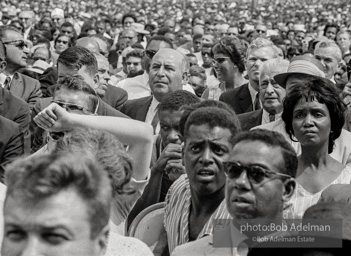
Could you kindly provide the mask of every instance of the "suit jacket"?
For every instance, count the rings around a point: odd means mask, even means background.
[[[18,124],[10,120],[0,116],[0,171],[0,180],[3,181],[4,170],[4,166],[12,161],[17,158],[23,155],[24,151],[24,139],[23,134],[20,130],[20,128]]]
[[[13,77],[11,81],[10,88],[10,92],[14,95],[22,99],[28,103],[31,110],[33,109],[35,104],[38,99],[42,97],[42,93],[40,89],[40,85],[39,81],[22,74],[16,72]]]
[[[20,128],[22,132],[26,132],[29,128],[30,118],[30,114],[29,105],[23,100],[13,95],[11,92],[0,87],[0,115],[6,118],[19,124]]]
[[[241,127],[242,131],[248,131],[252,128],[258,126],[262,124],[262,121],[263,109],[258,109],[260,110],[252,111],[247,113],[243,113],[238,115],[237,116],[241,124]]]
[[[236,114],[239,114],[248,112],[253,111],[253,106],[251,96],[248,87],[248,83],[246,83],[241,86],[234,89],[229,90],[225,92],[220,95],[219,100],[224,102],[228,104],[232,107]]]
[[[113,86],[109,84],[108,83],[107,88],[107,89],[103,98],[102,96],[102,100],[117,110],[121,110],[124,104],[127,100],[128,99],[128,95],[126,91],[124,89]]]
[[[141,98],[127,101],[122,108],[122,113],[123,113],[135,120],[143,121],[144,122],[145,121],[148,110],[153,98],[153,96],[149,96]]]

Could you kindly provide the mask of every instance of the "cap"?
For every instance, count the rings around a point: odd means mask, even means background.
[[[297,56],[292,59],[289,65],[287,72],[276,75],[274,78],[277,83],[284,88],[286,87],[286,81],[289,76],[293,74],[297,74],[308,75],[313,76],[317,78],[325,78],[325,74],[323,71],[323,67],[321,63],[317,60],[308,56],[304,55],[300,56]]]
[[[56,16],[58,16],[64,18],[64,13],[63,9],[57,8],[55,8],[51,13],[51,17]]]

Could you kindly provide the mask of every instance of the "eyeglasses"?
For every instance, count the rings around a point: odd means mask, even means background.
[[[67,44],[68,44],[68,41],[57,40],[56,42],[58,43]]]
[[[257,33],[261,33],[265,34],[266,32],[267,31],[257,29],[256,31]]]
[[[59,21],[61,19],[59,18],[53,18],[52,21]]]
[[[226,176],[231,180],[236,179],[240,177],[242,172],[245,171],[251,184],[259,184],[264,181],[264,179],[270,176],[271,175],[275,175],[279,176],[283,178],[291,178],[291,176],[284,174],[278,173],[271,171],[266,170],[259,166],[253,165],[248,165],[248,166],[240,164],[239,162],[224,162],[224,168]]]
[[[14,40],[16,41],[3,42],[3,44],[7,45],[5,44],[13,45],[19,49],[22,50],[26,47],[26,48],[28,47],[25,41],[23,40]]]
[[[157,52],[158,51],[151,50],[147,50],[149,49],[145,50],[145,53],[148,58],[152,59]]]
[[[202,55],[205,56],[207,55],[210,56],[210,52],[201,52]]]
[[[230,59],[230,57],[221,57],[217,58],[213,58],[212,60],[213,64],[222,64],[226,59]]]
[[[77,104],[69,103],[57,100],[54,100],[51,102],[55,103],[66,110],[66,111],[71,112],[81,112],[89,114],[92,114],[92,112],[88,109],[84,107]]]

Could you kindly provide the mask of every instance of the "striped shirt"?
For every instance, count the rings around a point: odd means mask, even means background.
[[[317,204],[324,190],[333,184],[351,184],[351,167],[347,166],[346,167],[335,180],[319,192],[313,194],[307,191],[297,182],[295,191],[293,195],[289,201],[288,201],[283,213],[283,217],[286,219],[302,219],[303,215],[307,209],[313,205]]]
[[[166,197],[166,201],[164,219],[164,226],[167,233],[169,250],[170,254],[176,246],[189,242],[189,223],[188,223],[190,211],[191,199],[190,187],[189,180],[186,174],[184,174],[177,179],[170,188]],[[211,216],[202,229],[197,238],[198,239],[210,234],[213,232],[213,224],[224,226],[229,223],[232,218],[228,212],[225,204],[225,200],[223,200],[216,210]]]

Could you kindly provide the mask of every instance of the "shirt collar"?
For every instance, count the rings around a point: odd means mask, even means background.
[[[10,79],[10,85],[15,74],[9,75],[5,75],[4,73],[0,73],[0,83],[1,87],[4,87],[5,80],[6,80],[8,76]]]
[[[263,110],[262,119],[262,123],[260,124],[265,124],[270,123],[269,115],[270,115],[264,108]],[[275,114],[275,120],[277,120],[281,117],[282,113],[282,112]]]
[[[252,87],[250,83],[248,83],[248,87],[250,94],[252,103],[255,102],[256,96],[256,95],[258,92]]]

